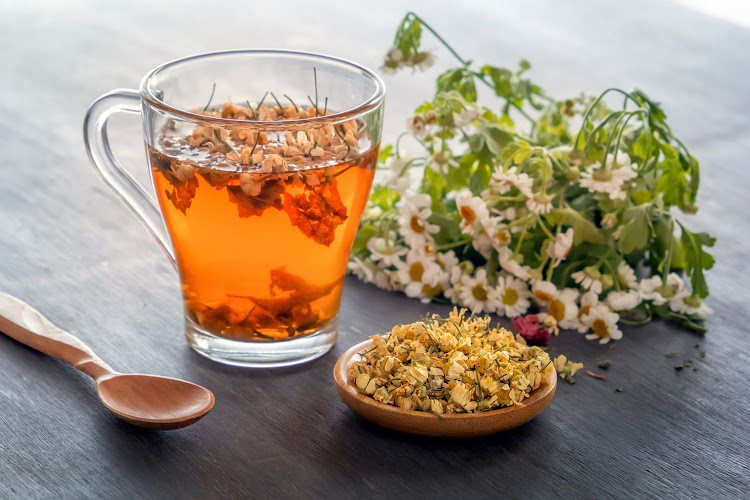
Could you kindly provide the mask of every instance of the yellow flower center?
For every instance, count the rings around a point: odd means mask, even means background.
[[[533,195],[533,200],[537,203],[541,205],[544,205],[549,204],[552,198],[550,196],[543,192],[538,192]]]
[[[506,288],[503,294],[502,299],[503,304],[510,306],[517,303],[519,297],[518,293],[515,289],[511,288]]]
[[[600,318],[596,318],[593,323],[591,327],[595,334],[601,338],[609,338],[609,330],[607,322]]]
[[[600,168],[592,171],[592,178],[597,181],[602,182],[609,182],[612,178],[612,172],[608,169]]]
[[[423,233],[425,229],[416,215],[413,215],[410,221],[410,226],[413,231],[417,233]]]
[[[553,297],[552,295],[543,291],[539,290],[538,290],[533,293],[538,300],[546,302],[546,301],[550,301]]]
[[[424,265],[420,262],[415,262],[410,266],[409,271],[409,275],[412,280],[416,282],[421,281],[424,271]]]
[[[582,305],[579,310],[578,317],[579,318],[589,313],[590,309],[591,306],[587,305]]]
[[[548,311],[551,316],[555,318],[558,322],[564,319],[565,313],[565,304],[559,300],[555,300],[550,304]]]
[[[466,205],[462,205],[459,210],[462,217],[467,223],[473,223],[476,219],[476,215],[472,208]]]
[[[510,244],[511,240],[511,236],[509,232],[507,231],[499,231],[496,236],[496,241],[502,246],[507,246]]]
[[[483,285],[479,284],[476,284],[472,289],[472,293],[474,297],[478,300],[483,302],[487,300],[488,296],[487,292]]]
[[[431,297],[436,296],[442,292],[442,288],[440,284],[438,284],[434,286],[424,285],[422,289],[422,293],[427,296]]]

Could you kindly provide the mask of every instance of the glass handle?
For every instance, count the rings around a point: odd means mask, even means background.
[[[172,265],[176,268],[175,256],[159,209],[157,205],[138,182],[126,171],[114,156],[109,143],[107,129],[108,120],[112,114],[119,112],[141,115],[140,96],[138,90],[124,89],[117,89],[101,96],[90,105],[84,120],[84,139],[87,152],[92,163],[105,182],[149,230],[169,258]]]

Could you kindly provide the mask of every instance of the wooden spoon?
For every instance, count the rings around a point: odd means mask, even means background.
[[[76,337],[58,328],[29,305],[14,297],[0,292],[0,330],[10,337],[39,351],[68,363],[94,379],[100,400],[111,411],[119,417],[132,424],[152,429],[166,430],[185,427],[199,420],[211,410],[214,404],[214,397],[211,391],[201,386],[178,379],[140,374],[121,374],[115,371],[104,362],[86,345]]]
[[[477,437],[511,429],[526,423],[535,417],[549,405],[556,391],[557,375],[552,364],[544,371],[541,383],[522,404],[483,412],[436,415],[427,412],[408,410],[379,402],[369,396],[360,393],[355,384],[348,376],[349,367],[360,358],[358,354],[372,347],[372,341],[368,340],[352,347],[340,356],[334,368],[334,376],[338,393],[345,404],[361,416],[379,425],[395,430],[418,435],[437,437]]]

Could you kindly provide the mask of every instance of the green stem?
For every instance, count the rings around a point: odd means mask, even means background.
[[[519,239],[514,250],[513,258],[514,257],[520,252],[520,249],[521,245],[525,238],[527,233],[527,226],[524,226],[522,231],[519,237]]]
[[[618,136],[614,151],[613,164],[616,162],[617,158],[620,148],[621,140],[623,133],[626,128],[628,121],[636,114],[632,114],[627,117],[623,123]]]
[[[589,107],[585,113],[583,118],[583,122],[580,128],[574,143],[574,149],[578,149],[578,143],[587,123],[589,117],[592,112],[595,108],[598,103],[610,92],[616,92],[620,93],[624,95],[626,100],[629,99],[633,101],[636,105],[640,106],[640,103],[630,94],[618,88],[608,88],[598,96],[598,97]]]
[[[555,237],[549,230],[546,226],[538,212],[534,212],[544,233],[552,240],[556,239],[555,238]]]
[[[468,66],[469,63],[462,58],[453,48],[449,43],[445,40],[427,23],[419,16],[413,12],[408,12],[405,17],[405,20],[410,17],[415,20],[419,21],[433,36],[435,36],[442,45],[449,50],[454,57],[464,66]]]
[[[395,145],[396,153],[396,157],[400,157],[400,150],[399,148],[401,139],[405,136],[410,135],[409,132],[404,131],[400,134],[397,139]]]
[[[446,250],[461,246],[467,244],[471,243],[471,240],[460,240],[458,241],[441,245],[436,245],[435,249],[438,250]]]
[[[673,250],[674,240],[674,219],[670,217],[670,240],[669,247],[667,250],[667,254],[665,258],[663,271],[662,272],[662,285],[665,286],[667,285],[667,280],[669,273],[671,269],[671,263]]]

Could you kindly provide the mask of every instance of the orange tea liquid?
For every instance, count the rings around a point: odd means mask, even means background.
[[[236,340],[283,340],[317,331],[337,316],[348,255],[371,187],[377,158],[377,149],[342,162],[330,161],[323,167],[296,170],[292,167],[282,174],[265,174],[257,170],[243,173],[202,166],[201,161],[186,163],[184,156],[168,156],[149,147],[149,156],[155,188],[176,255],[181,276],[184,301],[188,317],[208,333]]]

